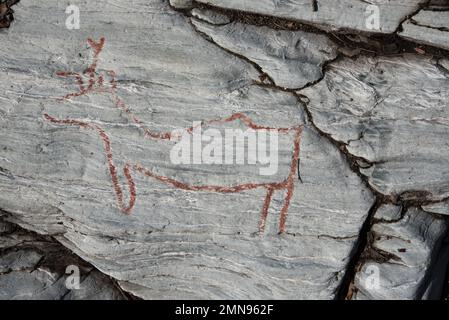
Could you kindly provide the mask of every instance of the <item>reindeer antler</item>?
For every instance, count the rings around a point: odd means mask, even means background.
[[[104,47],[105,43],[105,38],[103,37],[97,42],[92,39],[93,38],[88,38],[87,41],[94,53],[92,63],[84,70],[82,74],[74,72],[59,71],[55,74],[62,77],[74,77],[79,87],[79,91],[77,92],[68,94],[61,99],[68,99],[72,97],[76,97],[85,95],[90,92],[96,91],[101,93],[108,90],[103,88],[104,82],[104,75],[99,75],[97,80],[95,77],[98,64],[98,58]],[[114,71],[110,70],[105,72],[111,77],[112,90],[115,90],[116,83],[115,82],[115,75]],[[88,83],[86,87],[82,75],[86,75],[89,79]],[[95,87],[96,83],[98,85]]]
[[[87,41],[91,47],[94,51],[95,53],[95,57],[97,57],[101,52],[104,46],[105,42],[105,38],[103,37],[101,38],[97,44],[93,39],[89,38],[88,37]]]

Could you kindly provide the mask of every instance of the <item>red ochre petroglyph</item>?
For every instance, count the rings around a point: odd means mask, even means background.
[[[227,118],[204,121],[200,124],[221,124],[238,120],[249,128],[256,130],[270,130],[285,134],[290,133],[294,134],[292,159],[289,173],[284,181],[269,183],[249,183],[230,186],[208,185],[192,185],[164,176],[156,174],[150,170],[138,164],[125,163],[123,170],[129,192],[128,201],[124,200],[124,192],[120,185],[117,168],[115,164],[110,138],[103,128],[97,124],[73,119],[58,119],[44,112],[44,118],[49,122],[60,125],[70,125],[96,131],[102,140],[108,167],[118,207],[123,213],[130,214],[135,204],[137,196],[136,187],[132,175],[132,171],[154,179],[178,189],[190,191],[198,191],[224,193],[236,193],[256,189],[265,189],[267,193],[263,205],[258,227],[259,233],[263,234],[269,209],[274,191],[282,191],[287,192],[280,212],[279,229],[280,234],[285,233],[287,214],[294,191],[294,183],[296,172],[296,167],[299,160],[301,137],[303,126],[298,126],[286,128],[275,128],[257,125],[249,117],[242,113],[236,113]],[[73,72],[57,72],[58,76],[75,78],[79,91],[65,95],[61,100],[69,100],[73,98],[87,95],[91,93],[108,93],[115,106],[123,111],[143,132],[146,138],[161,140],[169,140],[173,138],[171,132],[155,132],[145,127],[144,123],[135,116],[127,105],[117,94],[116,73],[111,70],[105,71],[109,78],[109,84],[105,86],[105,77],[97,73],[98,60],[105,44],[105,38],[101,38],[98,43],[89,38],[88,43],[94,52],[92,64],[80,74]],[[187,133],[192,134],[194,127],[184,129]],[[83,79],[83,76],[88,78],[87,85]]]

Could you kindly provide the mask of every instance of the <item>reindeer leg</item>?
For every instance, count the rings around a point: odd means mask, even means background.
[[[125,177],[126,178],[129,190],[129,202],[128,206],[124,206],[123,191],[120,185],[116,167],[113,160],[113,155],[111,147],[111,143],[109,137],[104,130],[100,126],[95,126],[99,134],[103,141],[105,151],[108,164],[109,171],[116,196],[118,206],[123,213],[130,214],[131,211],[135,203],[136,197],[136,191],[135,184],[131,175],[130,165],[126,164],[123,169]]]
[[[275,189],[269,188],[267,190],[267,194],[265,198],[264,204],[262,210],[260,219],[259,224],[259,235],[262,235],[264,231],[269,208],[272,198],[274,190]]]
[[[73,72],[68,72],[60,71],[55,74],[61,77],[74,77],[79,87],[79,92],[70,93],[59,99],[57,100],[65,100],[69,99],[73,97],[76,97],[84,95],[87,93],[86,89],[84,85],[84,82],[80,74]]]
[[[123,207],[121,208],[124,213],[129,214],[134,206],[136,199],[136,189],[134,181],[131,175],[130,166],[128,163],[124,166],[123,172],[124,171],[125,178],[126,177],[129,190],[129,203],[127,207]]]
[[[97,125],[73,119],[57,119],[44,112],[44,117],[46,120],[55,124],[71,125],[89,129],[96,130],[103,141],[104,149],[106,156],[109,170],[118,206],[123,213],[130,214],[131,211],[135,203],[136,197],[136,191],[135,184],[131,175],[130,165],[126,164],[123,169],[124,174],[128,185],[130,195],[129,198],[129,202],[127,206],[124,205],[122,189],[120,185],[116,167],[113,160],[113,156],[110,139],[104,129]]]
[[[288,210],[294,190],[294,184],[293,179],[289,179],[288,182],[286,189],[287,191],[286,197],[285,197],[283,206],[280,213],[279,232],[279,234],[283,234],[285,231],[285,227],[288,211]]]
[[[283,234],[285,231],[285,227],[288,211],[290,204],[294,191],[295,171],[297,166],[298,173],[298,177],[302,184],[302,181],[299,170],[300,158],[299,159],[300,151],[300,145],[301,139],[302,127],[295,128],[294,150],[291,164],[290,173],[287,179],[285,188],[287,192],[285,197],[283,206],[280,213],[279,234]]]

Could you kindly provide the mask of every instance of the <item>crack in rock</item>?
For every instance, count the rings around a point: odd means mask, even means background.
[[[334,60],[337,56],[337,47],[326,36],[298,31],[276,31],[269,28],[233,23],[222,26],[213,26],[193,20],[193,24],[198,31],[208,36],[221,47],[245,57],[259,66],[264,73],[268,74],[277,86],[290,89],[301,88],[322,78],[322,67],[327,61]]]
[[[329,31],[331,30],[346,31],[359,31],[371,33],[377,33],[390,34],[395,32],[404,19],[421,8],[429,0],[406,0],[382,2],[375,3],[379,9],[379,14],[380,20],[379,29],[373,30],[371,26],[367,23],[367,19],[373,14],[369,6],[373,4],[367,1],[353,0],[338,1],[332,0],[320,0],[318,3],[310,0],[290,1],[261,0],[257,1],[224,0],[198,0],[194,2],[202,3],[216,7],[252,13],[289,19],[311,24]]]
[[[0,219],[0,230],[10,230],[6,233],[0,233],[0,299],[49,299],[53,300],[94,299],[102,299],[117,300],[126,299],[128,296],[118,290],[112,279],[102,274],[91,266],[74,255],[51,237],[38,235]],[[66,287],[67,274],[65,269],[69,266],[76,266],[80,271],[80,288],[72,291]]]
[[[108,1],[84,4],[92,22],[109,16],[112,23],[96,25],[81,34],[66,30],[62,16],[48,14],[58,1],[29,0],[17,8],[17,16],[24,21],[38,21],[41,16],[47,17],[49,27],[36,33],[32,24],[17,24],[8,35],[0,33],[0,37],[7,53],[0,66],[10,68],[0,74],[2,108],[0,166],[10,171],[16,179],[13,184],[4,175],[0,175],[0,206],[13,213],[12,219],[44,234],[53,234],[58,241],[104,273],[136,288],[133,293],[144,298],[282,298],[286,299],[311,298],[332,299],[341,283],[362,225],[374,200],[372,193],[352,170],[337,147],[318,133],[307,121],[307,116],[295,93],[272,87],[253,84],[262,76],[257,67],[207,41],[192,28],[185,17],[160,1],[137,0],[127,11],[119,10]],[[120,169],[117,179],[120,186],[127,181],[121,170],[126,162],[137,162],[167,177],[174,177],[189,184],[228,185],[274,180],[281,182],[292,169],[292,140],[288,135],[279,139],[279,164],[277,176],[260,177],[252,166],[175,166],[169,159],[171,144],[146,138],[138,126],[111,102],[107,95],[94,93],[64,101],[56,100],[77,89],[75,81],[57,76],[57,71],[66,70],[81,73],[91,61],[89,47],[85,44],[85,33],[91,33],[97,43],[100,34],[106,39],[97,69],[100,75],[106,70],[116,70],[117,93],[146,126],[157,133],[190,127],[193,121],[226,118],[233,114],[245,114],[260,125],[276,128],[304,125],[299,166],[302,182],[297,179],[295,166],[294,191],[290,196],[286,233],[279,235],[279,215],[284,205],[286,192],[273,192],[263,235],[257,233],[267,190],[251,190],[229,194],[187,191],[133,172],[137,201],[130,216],[121,214],[117,207],[102,139],[93,131],[49,122],[42,116],[44,112],[62,119],[82,119],[103,126],[109,138],[115,166]],[[12,44],[18,38],[22,43],[19,51]],[[20,66],[21,72],[12,71],[10,66]],[[237,121],[229,128],[242,128]],[[146,14],[136,13],[144,7]]]
[[[436,11],[429,9],[423,9],[402,24],[402,30],[398,34],[403,38],[420,43],[442,48],[448,50],[449,50],[449,11]]]
[[[408,55],[401,57],[365,57],[361,56],[356,59],[342,59],[329,66],[323,80],[314,86],[298,92],[309,98],[308,108],[312,114],[314,122],[318,128],[331,135],[333,139],[345,143],[350,154],[363,158],[373,165],[365,169],[360,169],[362,174],[368,177],[370,185],[384,195],[412,196],[418,199],[441,201],[447,197],[449,191],[447,159],[449,150],[443,137],[448,135],[449,125],[445,104],[449,97],[443,89],[449,85],[449,80],[438,68],[432,58]],[[425,190],[425,192],[411,192],[411,184],[415,190]],[[436,153],[434,146],[440,146]]]
[[[373,224],[370,234],[370,239],[358,265],[350,295],[354,299],[442,299],[446,271],[449,264],[449,219],[437,219],[417,208],[411,207],[406,210],[401,220],[381,222],[381,216],[375,214],[375,219],[379,219]]]

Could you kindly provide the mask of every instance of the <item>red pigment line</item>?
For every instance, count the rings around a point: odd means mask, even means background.
[[[83,85],[83,81],[81,76],[77,73],[73,72],[69,72],[59,71],[55,74],[62,77],[68,77],[72,76],[76,78],[77,82],[77,84],[81,86]]]
[[[144,133],[146,137],[148,137],[159,140],[170,140],[172,137],[171,133],[160,133],[154,132],[145,127],[143,122],[134,115],[131,110],[127,107],[125,103],[116,93],[112,93],[112,99],[117,108],[123,110],[126,114],[130,115],[133,122],[137,124],[141,130],[143,130]]]
[[[105,38],[103,36],[97,44],[93,39],[89,38],[87,40],[89,44],[94,51],[94,57],[98,57],[98,56],[101,52],[104,47],[105,42]]]
[[[134,207],[136,200],[137,195],[136,190],[135,184],[131,175],[130,166],[129,164],[126,164],[124,168],[124,174],[127,180],[128,185],[130,190],[130,199],[128,207],[124,208],[124,212],[128,214],[130,214],[133,207]]]
[[[203,125],[219,124],[223,124],[234,121],[239,120],[244,124],[251,129],[256,130],[276,131],[279,133],[287,133],[291,131],[296,129],[296,127],[290,128],[276,128],[265,126],[261,126],[254,123],[249,117],[242,113],[234,113],[230,117],[224,118],[205,121],[198,125],[185,129],[186,132],[190,134],[193,133],[194,129]]]
[[[95,84],[95,74],[98,63],[98,57],[101,52],[103,49],[105,43],[105,39],[103,36],[98,43],[91,39],[90,38],[87,40],[90,46],[94,51],[94,55],[92,63],[83,73],[88,75],[89,77],[89,81],[88,88],[85,90],[89,91],[92,90]],[[100,83],[102,82],[100,77]]]
[[[74,76],[76,79],[79,86],[80,90],[79,92],[67,94],[63,99],[68,99],[88,94],[90,92],[94,91],[96,69],[98,64],[98,57],[103,49],[105,43],[105,39],[103,36],[97,44],[93,39],[88,39],[88,43],[94,51],[93,61],[89,67],[84,70],[83,74],[88,75],[89,79],[87,88],[84,87],[84,82],[81,75],[79,73],[69,72],[57,72],[56,74],[63,77]],[[104,77],[99,75],[98,83],[101,88],[104,82]]]
[[[288,211],[292,196],[293,196],[294,187],[294,183],[292,182],[291,182],[286,189],[287,189],[287,193],[286,197],[284,201],[284,204],[281,210],[280,215],[279,230],[279,234],[283,234],[285,232],[285,228]]]
[[[151,171],[140,165],[134,165],[134,169],[139,172],[147,176],[155,179],[164,183],[172,185],[179,189],[190,191],[208,191],[222,193],[237,193],[242,191],[255,189],[260,188],[269,188],[274,190],[278,190],[286,187],[288,182],[287,180],[283,182],[279,183],[251,183],[232,186],[201,185],[193,185],[182,182],[181,181],[164,176],[156,174]]]
[[[85,128],[92,128],[88,123],[82,122],[81,121],[68,119],[64,120],[60,120],[55,118],[51,116],[46,113],[44,113],[44,117],[49,121],[57,124],[61,124],[76,125]]]
[[[288,132],[292,130],[292,128],[276,128],[265,126],[261,126],[254,123],[249,117],[242,113],[236,113],[227,118],[222,120],[223,119],[214,120],[206,122],[208,124],[216,122],[217,123],[222,123],[231,122],[236,120],[240,120],[241,121],[248,127],[254,130],[262,130],[273,131],[284,132]]]
[[[300,144],[301,140],[302,128],[298,128],[296,132],[294,143],[294,151],[292,156],[292,160],[291,164],[290,173],[287,179],[288,183],[287,188],[287,194],[282,208],[280,214],[279,231],[279,235],[285,232],[286,225],[286,221],[289,207],[294,190],[294,177],[296,172],[296,168],[297,162],[299,158],[300,152]]]
[[[96,69],[98,62],[98,57],[103,49],[104,47],[105,42],[105,38],[103,36],[97,44],[94,40],[93,40],[90,38],[87,40],[90,46],[94,51],[94,56],[92,64],[83,72],[85,73],[94,73]]]
[[[123,193],[121,188],[119,184],[119,181],[117,173],[117,169],[114,163],[110,140],[104,129],[97,125],[92,125],[88,123],[76,120],[69,119],[61,120],[44,113],[44,117],[49,121],[53,123],[58,124],[75,125],[83,128],[96,129],[104,143],[104,149],[105,151],[112,182],[118,205],[122,212],[126,213],[130,213],[135,203],[136,195],[136,190],[135,185],[129,170],[129,165],[126,165],[124,169],[124,173],[127,180],[128,186],[130,190],[130,197],[129,204],[126,208],[123,203]]]
[[[95,82],[95,74],[98,63],[98,58],[104,47],[105,41],[105,37],[101,38],[99,43],[97,43],[91,39],[87,41],[94,51],[94,60],[90,66],[83,73],[89,75],[89,83],[87,88],[84,88],[84,84],[82,78],[79,74],[71,72],[58,72],[57,75],[64,76],[75,76],[80,87],[80,92],[68,94],[64,98],[66,99],[79,96],[86,95],[90,92],[109,92],[113,101],[117,108],[123,110],[126,114],[130,115],[132,120],[144,131],[145,136],[155,139],[168,140],[174,138],[170,132],[160,133],[154,132],[144,126],[142,121],[132,113],[131,109],[127,107],[125,103],[116,93],[117,88],[116,73],[112,70],[107,71],[107,73],[111,78],[110,84],[112,85],[111,90],[104,90],[104,77],[100,75],[97,81],[98,88],[94,88]],[[203,122],[199,125],[184,129],[187,133],[191,134],[195,128],[204,124],[208,125],[213,124],[222,124],[234,121],[239,120],[248,127],[254,130],[261,130],[276,131],[279,133],[287,133],[297,128],[275,128],[267,126],[261,126],[255,123],[247,116],[241,113],[236,113],[227,118],[210,120]]]
[[[108,166],[109,164],[109,169],[117,199],[118,202],[120,207],[123,208],[123,194],[121,188],[120,188],[117,174],[117,170],[114,164],[112,154],[110,142],[110,140],[106,133],[105,133],[103,129],[98,126],[96,126],[97,129],[104,143],[104,148],[107,156]]]
[[[104,147],[106,154],[108,162],[109,169],[112,181],[118,204],[122,212],[129,214],[133,207],[135,203],[136,194],[135,185],[131,175],[127,164],[124,168],[124,173],[127,180],[128,185],[130,192],[130,197],[128,206],[126,208],[123,202],[123,194],[122,190],[120,186],[116,167],[113,160],[113,155],[110,140],[108,136],[105,132],[100,126],[97,125],[95,126],[101,137],[104,143]]]
[[[261,234],[264,232],[266,221],[268,214],[269,207],[271,202],[274,190],[275,189],[269,188],[265,199],[261,215],[259,225],[259,234]]]
[[[254,123],[250,118],[245,115],[241,113],[237,113],[227,118],[204,121],[198,125],[190,127],[184,130],[189,134],[192,134],[195,129],[205,124],[207,125],[214,124],[222,124],[238,120],[242,121],[245,125],[252,129],[257,130],[261,130],[276,131],[280,133],[287,133],[297,128],[278,128],[266,127],[260,126]],[[132,121],[138,125],[140,129],[144,131],[145,136],[156,139],[161,140],[170,140],[175,137],[169,132],[162,133],[154,132],[144,126],[144,123],[137,117],[133,114],[130,108],[126,106],[125,102],[114,92],[112,95],[112,99],[117,108],[122,110],[131,117]],[[116,84],[115,79],[114,81],[114,87]]]
[[[84,88],[84,83],[82,78],[78,73],[70,72],[66,72],[60,71],[56,73],[59,76],[64,77],[68,77],[72,76],[75,77],[77,84],[79,85],[80,91],[75,93],[71,93],[66,95],[61,99],[63,100],[69,99],[72,97],[80,96],[86,94],[87,92],[85,86]]]

